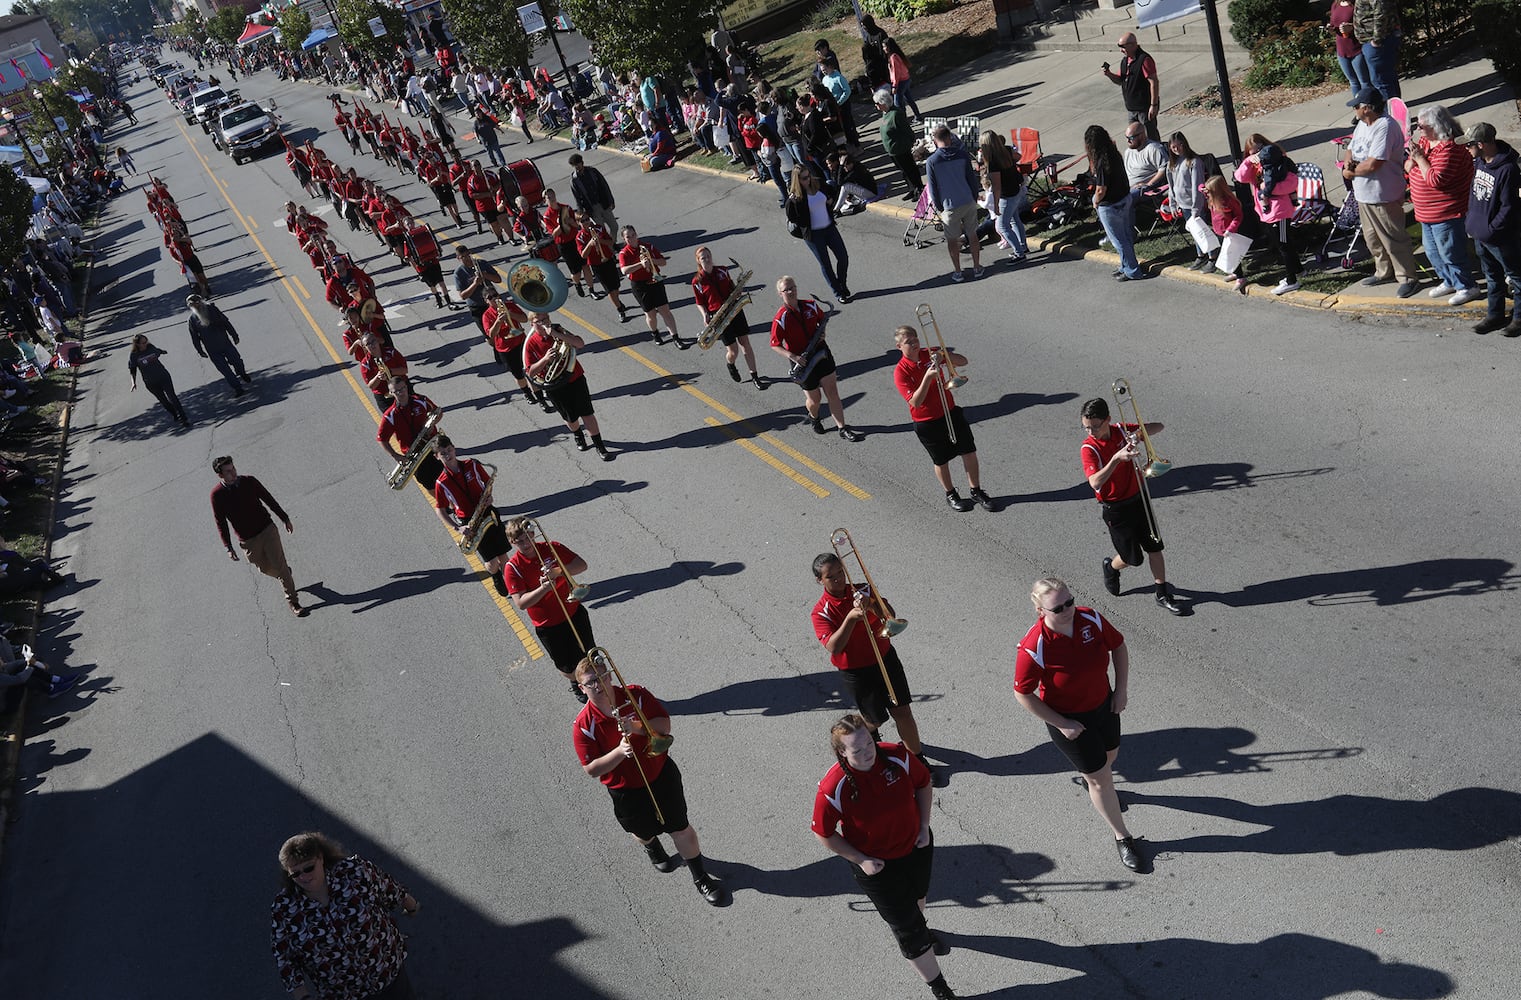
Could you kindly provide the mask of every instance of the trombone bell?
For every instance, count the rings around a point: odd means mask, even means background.
[[[579,584],[571,589],[569,593],[569,600],[579,602],[584,601],[589,594],[590,589],[588,584]]]
[[[952,390],[961,388],[968,383],[969,379],[966,375],[958,375],[947,380],[947,386]]]

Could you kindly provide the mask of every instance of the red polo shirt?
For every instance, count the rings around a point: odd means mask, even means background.
[[[710,316],[720,310],[734,290],[734,283],[725,267],[715,266],[711,274],[705,274],[699,270],[692,280],[695,302]]]
[[[553,594],[547,594],[537,603],[525,609],[531,623],[537,628],[561,624],[579,609],[580,603],[569,600],[570,584],[563,575],[556,583],[555,589],[561,597],[557,600]],[[526,554],[514,547],[503,572],[509,594],[523,594],[537,589],[542,581],[542,558],[533,554]],[[580,556],[560,543],[551,541],[549,544],[564,564],[569,567]],[[547,557],[548,553],[539,548],[538,552]]]
[[[623,734],[617,727],[616,720],[588,702],[577,717],[573,730],[573,739],[577,756],[583,766],[610,752],[622,742]],[[665,754],[651,756],[647,754],[648,738],[642,731],[630,734],[630,744],[639,757],[639,764],[626,757],[612,770],[600,776],[600,780],[610,788],[642,788],[645,784],[640,775],[640,765],[645,777],[652,782],[659,776],[668,758]],[[640,710],[649,721],[669,717],[669,713],[660,701],[639,685],[629,685],[627,689],[614,686],[610,688],[615,704],[624,709],[630,717],[635,717],[630,701],[637,703]]]
[[[897,390],[907,402],[930,372],[929,360],[931,355],[927,348],[921,348],[917,360],[901,357],[895,369],[894,379]],[[909,406],[911,418],[916,422],[943,419],[945,412],[940,392],[932,386],[921,406]],[[956,406],[952,392],[948,388],[945,393],[946,403],[952,408]]]
[[[851,781],[846,781],[845,767],[836,761],[818,785],[811,828],[819,836],[838,834],[856,849],[869,857],[886,860],[906,857],[914,848],[920,825],[916,791],[929,785],[932,777],[924,764],[901,744],[880,742],[875,763],[869,772],[850,770]],[[852,799],[852,782],[856,793]]]
[[[876,655],[872,650],[872,641],[884,656],[892,646],[890,640],[879,635],[883,623],[869,601],[866,620],[856,623],[842,651],[830,654],[830,663],[838,669],[845,670],[877,665]],[[846,616],[854,608],[854,594],[849,591],[843,596],[836,598],[825,591],[813,608],[812,621],[815,632],[821,644],[826,644],[830,636],[840,628]]]
[[[1108,669],[1111,651],[1123,644],[1125,638],[1102,615],[1092,609],[1078,606],[1075,610],[1073,635],[1069,637],[1046,626],[1043,616],[1026,634],[1019,644],[1016,661],[1014,691],[1024,694],[1036,693],[1040,700],[1059,713],[1072,714],[1098,709],[1110,692]]]
[[[1100,470],[1119,451],[1125,447],[1126,439],[1120,427],[1134,434],[1138,426],[1132,423],[1118,424],[1111,422],[1107,438],[1101,441],[1090,435],[1083,442],[1080,449],[1085,476],[1091,476]],[[1101,502],[1112,503],[1130,498],[1140,490],[1133,461],[1119,464],[1107,482],[1095,492]]]
[[[771,330],[771,346],[781,346],[793,354],[803,355],[819,325],[826,320],[826,313],[817,303],[801,299],[796,310],[788,309],[785,305],[780,308],[774,317]]]

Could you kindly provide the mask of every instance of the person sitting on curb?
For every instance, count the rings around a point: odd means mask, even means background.
[[[19,658],[7,637],[0,636],[0,689],[16,688],[24,685],[51,698],[58,697],[78,684],[82,675],[78,674],[68,677],[58,674],[34,656],[31,647],[23,644]]]
[[[942,124],[935,129],[932,137],[936,148],[926,161],[927,186],[931,200],[943,223],[947,249],[952,266],[951,280],[957,282],[965,280],[960,258],[962,239],[966,240],[969,246],[975,278],[981,278],[985,272],[980,262],[980,241],[977,231],[977,194],[979,183],[971,159],[960,140],[947,125]]]
[[[1470,127],[1459,141],[1474,155],[1475,172],[1466,221],[1466,231],[1474,240],[1476,252],[1488,287],[1487,317],[1473,328],[1476,334],[1486,334],[1503,327],[1505,337],[1521,337],[1521,307],[1515,308],[1507,326],[1505,315],[1505,296],[1507,284],[1514,302],[1521,303],[1521,199],[1518,195],[1521,179],[1516,151],[1508,143],[1498,140],[1495,127],[1488,123],[1479,123]]]

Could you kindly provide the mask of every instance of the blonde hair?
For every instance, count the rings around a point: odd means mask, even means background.
[[[1040,600],[1044,595],[1065,589],[1069,589],[1067,584],[1059,578],[1050,577],[1037,580],[1033,585],[1030,597],[1032,603],[1039,612],[1043,607]]]

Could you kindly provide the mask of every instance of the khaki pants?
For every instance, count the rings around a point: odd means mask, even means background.
[[[1378,277],[1396,276],[1401,283],[1416,281],[1419,269],[1414,257],[1412,241],[1405,227],[1403,201],[1382,203],[1358,203],[1362,233],[1369,247],[1374,263],[1374,275]]]
[[[288,602],[297,604],[298,598],[290,567],[287,562],[276,524],[272,522],[251,539],[240,539],[239,543],[249,562],[265,575],[279,579]]]

